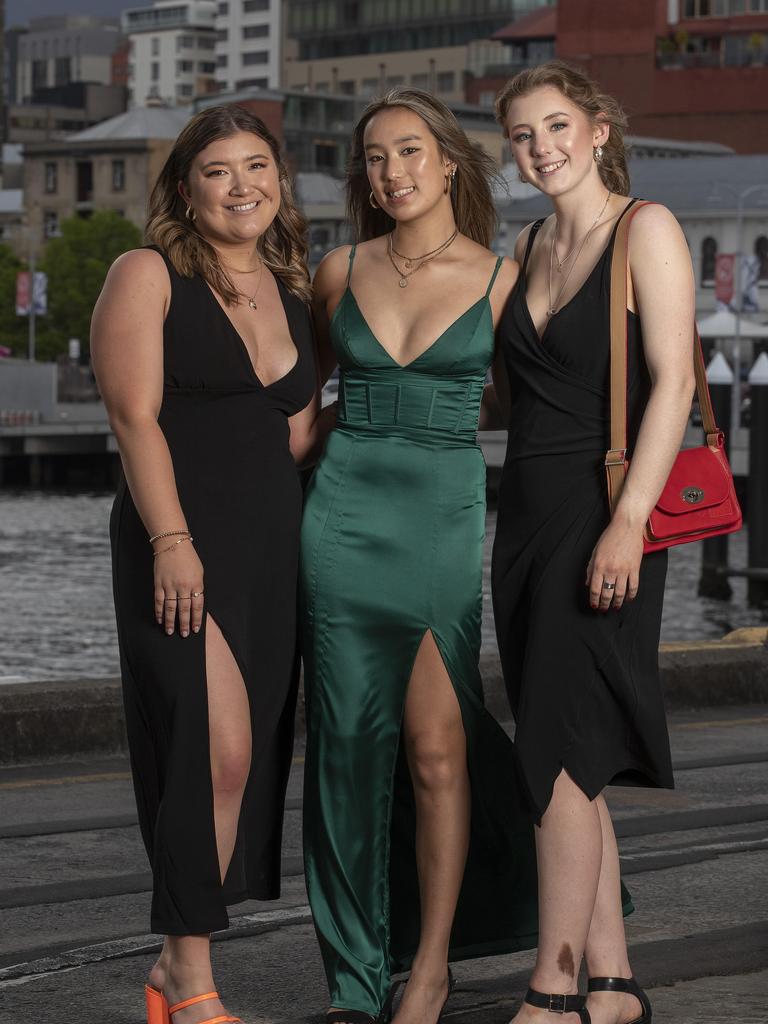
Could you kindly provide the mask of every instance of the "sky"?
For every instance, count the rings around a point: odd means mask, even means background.
[[[7,27],[25,23],[29,18],[43,16],[69,14],[96,14],[108,16],[117,16],[124,8],[149,5],[149,0],[5,0],[5,23]]]

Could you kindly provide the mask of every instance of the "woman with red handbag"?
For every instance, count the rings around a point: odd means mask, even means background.
[[[514,251],[522,271],[499,325],[500,352],[482,426],[508,425],[508,448],[501,482],[493,566],[494,609],[503,670],[517,726],[516,745],[537,827],[540,928],[538,956],[528,992],[515,1021],[547,1020],[549,1013],[563,1014],[563,1024],[648,1024],[651,1004],[632,977],[624,936],[617,846],[602,790],[608,785],[674,786],[657,658],[667,556],[663,549],[644,556],[644,527],[673,467],[689,414],[693,389],[694,279],[686,240],[672,213],[657,204],[633,209],[622,137],[625,120],[620,108],[579,71],[556,61],[517,74],[500,93],[496,111],[522,178],[550,198],[554,214],[523,229]],[[624,313],[627,346],[626,423],[632,462],[624,484],[625,453],[608,454],[621,468],[623,488],[611,518],[606,483],[606,450],[610,448],[611,261],[618,233],[631,217],[629,286]],[[578,972],[585,956],[589,978],[589,997],[578,996]]]

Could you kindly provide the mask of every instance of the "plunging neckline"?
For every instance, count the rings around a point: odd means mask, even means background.
[[[589,273],[580,286],[567,302],[551,315],[547,319],[543,332],[540,334],[533,319],[528,302],[527,275],[521,275],[519,279],[523,287],[522,292],[523,306],[529,322],[539,343],[543,343],[551,323],[578,298],[597,270],[602,263],[613,241],[615,228],[614,228],[606,245]]]
[[[201,278],[206,289],[216,307],[223,316],[231,331],[239,345],[241,353],[245,359],[254,379],[263,390],[269,390],[287,379],[296,369],[300,361],[299,349],[294,338],[285,304],[282,283],[279,278],[275,277],[277,288],[285,318],[289,336],[296,353],[296,359],[287,372],[269,384],[265,384],[257,374],[249,349],[239,331],[225,309],[221,304],[212,288],[205,279]]]
[[[485,303],[490,310],[490,300],[487,294],[483,295],[462,313],[428,346],[418,355],[406,363],[401,363],[396,360],[381,342],[371,328],[350,286],[348,284],[331,318],[331,325],[335,321],[338,311],[348,294],[351,298],[368,333],[378,348],[382,351],[392,364],[402,370],[409,369],[431,352],[450,331],[481,304]]]

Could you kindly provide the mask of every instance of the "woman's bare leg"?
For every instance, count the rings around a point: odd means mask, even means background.
[[[214,817],[220,874],[223,882],[234,848],[243,794],[251,764],[250,708],[244,683],[239,668],[217,624],[208,616],[206,624],[206,661],[211,769],[214,803]],[[215,989],[211,965],[209,935],[193,936],[166,936],[161,956],[150,974],[150,984],[164,993],[170,1004]],[[175,1013],[174,1024],[192,1024],[226,1012],[220,1000],[209,1000]]]

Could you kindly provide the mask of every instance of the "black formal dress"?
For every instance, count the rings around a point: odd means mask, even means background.
[[[165,934],[201,934],[223,929],[228,923],[226,905],[251,898],[272,899],[279,895],[280,857],[284,796],[291,759],[297,674],[295,612],[302,495],[298,475],[289,448],[289,418],[311,400],[316,379],[309,308],[278,280],[278,286],[297,353],[296,364],[283,378],[265,387],[257,377],[245,344],[202,276],[181,277],[164,255],[171,282],[171,301],[164,327],[164,391],[158,421],[169,446],[180,502],[204,569],[205,618],[199,634],[167,636],[153,617],[153,551],[124,479],[120,483],[111,518],[114,590],[127,728],[140,825],[153,870],[152,930]],[[240,669],[249,699],[253,746],[252,764],[243,800],[234,855],[223,887],[220,881],[215,832],[209,750],[205,640],[208,615],[217,623]]]
[[[546,811],[558,773],[564,768],[590,799],[609,784],[669,787],[673,785],[667,730],[658,672],[658,646],[667,560],[666,550],[643,556],[637,600],[605,613],[591,609],[584,576],[595,544],[610,521],[603,459],[609,444],[609,408],[608,404],[610,275],[615,229],[602,256],[580,290],[549,321],[540,339],[526,303],[526,266],[541,222],[535,223],[530,232],[522,272],[501,320],[499,334],[510,382],[511,400],[508,447],[499,490],[498,516],[492,566],[494,609],[502,665],[516,726],[516,745],[531,804],[537,819]],[[628,419],[630,456],[650,390],[650,378],[644,361],[639,317],[630,314]]]

